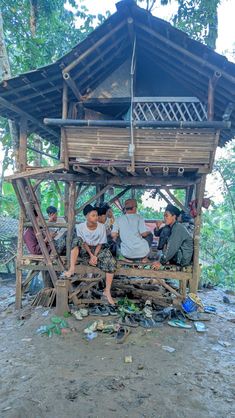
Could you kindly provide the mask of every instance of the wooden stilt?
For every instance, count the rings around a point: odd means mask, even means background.
[[[76,191],[76,183],[74,182],[70,182],[69,187],[69,192],[68,213],[68,225],[66,243],[66,249],[67,263],[69,269],[70,261],[71,245],[75,224],[75,207],[77,194]]]
[[[23,237],[24,217],[22,209],[20,212],[19,222],[18,233],[17,253],[16,266],[16,291],[15,306],[16,310],[21,308],[22,300],[22,271],[19,267],[23,253]]]
[[[200,240],[201,218],[201,211],[202,203],[204,195],[206,179],[206,175],[203,175],[200,182],[196,186],[197,211],[197,215],[195,219],[194,236],[194,245],[193,266],[193,270],[192,279],[191,279],[189,284],[190,288],[190,292],[195,293],[197,292],[200,275],[199,254]]]

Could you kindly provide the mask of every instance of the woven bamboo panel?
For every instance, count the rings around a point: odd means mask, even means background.
[[[149,129],[135,129],[134,133],[135,149],[135,158],[136,162],[161,162],[165,164],[176,163],[183,165],[186,164],[195,165],[204,165],[210,163],[210,157],[215,145],[215,131],[206,129],[197,130],[189,129]],[[130,141],[130,130],[126,128],[89,128],[70,127],[66,129],[69,158],[80,158],[88,160],[92,159],[123,160],[130,160],[128,152],[128,148]]]

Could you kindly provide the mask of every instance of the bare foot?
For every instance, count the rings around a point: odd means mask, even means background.
[[[108,301],[110,305],[115,305],[115,303],[110,293],[111,292],[104,291],[103,294],[105,298],[107,298]]]
[[[64,271],[64,276],[69,278],[74,275],[75,271],[73,270],[69,270],[65,272]]]

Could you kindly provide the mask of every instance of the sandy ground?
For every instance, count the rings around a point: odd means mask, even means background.
[[[23,321],[18,319],[13,305],[7,306],[10,297],[14,292],[14,286],[1,286],[0,297],[0,327],[1,331],[0,360],[1,379],[0,384],[0,418],[126,418],[226,418],[235,417],[235,392],[234,365],[235,341],[234,324],[225,318],[235,317],[235,304],[226,305],[222,302],[223,292],[214,289],[200,294],[204,302],[216,305],[218,315],[211,315],[211,321],[206,323],[208,330],[203,334],[198,334],[194,328],[186,330],[172,328],[166,323],[157,328],[148,331],[142,328],[133,329],[127,341],[122,345],[117,344],[112,336],[101,334],[91,342],[85,339],[83,331],[87,323],[92,321],[90,317],[78,322],[72,318],[68,320],[71,327],[76,327],[76,331],[60,336],[54,335],[50,338],[36,334],[37,327],[50,323],[50,316],[54,316],[54,309],[46,317],[42,316],[46,308],[38,308],[32,312],[31,317]],[[161,346],[169,346],[176,349],[172,353],[165,351]],[[125,356],[132,356],[132,363],[124,363]],[[229,296],[233,303],[235,296]]]

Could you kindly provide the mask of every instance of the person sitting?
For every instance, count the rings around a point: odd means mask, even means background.
[[[40,246],[33,228],[32,226],[29,226],[25,231],[23,235],[23,239],[27,248],[29,253],[35,255],[41,255],[42,253]],[[38,216],[36,210],[34,210],[34,214],[36,218],[36,219],[38,223]]]
[[[54,241],[55,247],[59,255],[64,254],[65,254],[66,248],[66,228],[62,228],[50,227],[49,229],[51,233],[51,235]],[[48,222],[54,223],[58,222],[63,223],[65,223],[65,219],[62,217],[58,218],[58,213],[57,208],[53,206],[49,206],[46,210],[46,211],[48,215]]]
[[[167,243],[168,238],[170,235],[171,230],[169,226],[164,223],[164,221],[158,221],[156,222],[156,226],[154,229],[154,236],[159,237],[157,249],[159,250],[163,250],[165,247]]]
[[[114,257],[116,257],[117,251],[117,244],[114,240],[111,235],[111,230],[109,226],[109,223],[107,223],[108,217],[108,212],[110,209],[110,207],[106,204],[105,204],[98,207],[97,206],[98,216],[98,222],[104,225],[105,225],[107,237],[107,241],[108,247],[111,253]]]
[[[147,230],[144,220],[137,212],[137,201],[134,199],[127,199],[124,204],[125,214],[115,220],[112,231],[111,235],[115,240],[119,235],[121,242],[121,255],[128,259],[134,260],[137,259],[141,259],[143,263],[148,261],[147,257],[149,253],[153,238],[151,231]]]
[[[190,215],[182,210],[179,217],[178,216],[178,221],[184,226],[192,237],[193,237],[194,231],[194,220]]]
[[[84,207],[83,213],[86,218],[86,221],[76,226],[76,232],[73,237],[72,244],[70,268],[65,274],[66,277],[71,277],[75,272],[75,266],[77,261],[78,255],[92,266],[96,266],[106,273],[106,286],[103,292],[104,297],[108,300],[109,303],[113,305],[114,301],[111,295],[111,287],[116,267],[116,261],[112,256],[109,249],[107,247],[107,239],[105,226],[98,222],[98,216],[97,209],[89,204]]]
[[[191,236],[185,227],[177,221],[177,218],[180,214],[180,210],[175,206],[168,204],[165,211],[164,217],[166,225],[170,227],[171,231],[170,235],[168,239],[166,249],[164,250],[160,260],[153,263],[153,268],[158,269],[163,265],[167,264],[174,264],[178,265],[182,267],[189,265],[192,259],[193,251],[193,240]]]

